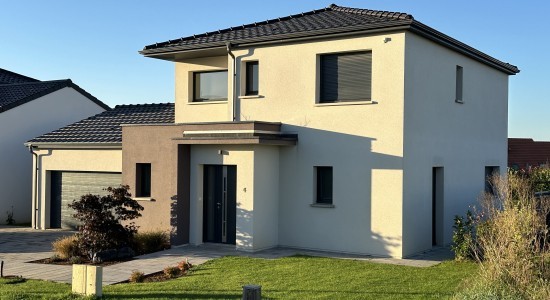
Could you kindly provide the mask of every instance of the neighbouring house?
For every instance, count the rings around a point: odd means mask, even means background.
[[[0,224],[5,224],[7,220],[7,212],[13,212],[13,219],[18,223],[27,223],[31,221],[32,160],[28,150],[23,145],[27,140],[89,116],[110,109],[107,105],[97,99],[72,82],[70,79],[62,80],[42,81],[15,73],[4,69],[0,69],[0,211]]]
[[[137,124],[174,123],[174,103],[165,103],[163,104],[119,105],[111,110],[106,111],[28,141],[26,145],[32,148],[36,155],[34,163],[38,170],[34,178],[35,188],[33,192],[33,210],[38,212],[33,217],[33,227],[43,228],[67,228],[74,229],[78,223],[73,216],[74,212],[67,205],[84,194],[105,194],[105,187],[122,185],[122,124]],[[144,139],[142,143],[149,143]]]
[[[168,124],[127,124],[122,126],[122,158],[116,168],[145,208],[139,223],[141,228],[170,230],[173,244],[220,243],[234,245],[238,249],[252,251],[278,246],[394,257],[405,257],[451,241],[453,216],[466,211],[485,187],[486,174],[505,171],[507,161],[508,76],[519,72],[517,67],[491,57],[416,20],[410,14],[332,6],[323,9],[186,37],[146,46],[140,53],[147,57],[171,61],[175,66],[175,121]],[[42,166],[40,227],[52,227],[48,217],[53,187],[65,189],[50,178],[52,171],[69,168],[70,160],[62,157],[81,157],[70,170],[76,171],[97,169],[103,163],[100,144],[94,149],[73,149],[73,154],[58,153],[59,160],[68,162],[64,168]]]
[[[515,169],[523,169],[527,170],[531,167],[550,166],[550,142],[544,141],[535,141],[529,138],[508,138],[508,167]]]

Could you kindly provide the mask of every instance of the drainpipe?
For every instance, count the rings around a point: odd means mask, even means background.
[[[33,183],[34,189],[34,194],[33,199],[35,210],[33,213],[34,215],[35,224],[35,228],[33,229],[39,229],[38,218],[39,209],[38,206],[38,174],[39,170],[38,159],[38,154],[33,151],[33,147],[30,143],[28,147],[29,151],[34,157],[35,166],[34,171],[34,179]]]
[[[233,87],[232,94],[232,121],[235,122],[236,120],[236,78],[237,74],[236,69],[236,59],[234,55],[231,50],[231,43],[227,41],[226,45],[227,53],[232,57],[233,61],[233,79],[232,83]]]

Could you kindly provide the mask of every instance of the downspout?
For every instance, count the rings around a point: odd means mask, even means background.
[[[34,214],[35,228],[33,229],[39,229],[39,225],[38,220],[39,222],[38,213],[39,215],[38,198],[38,175],[39,169],[38,154],[33,151],[33,147],[30,143],[28,147],[29,148],[29,152],[34,156],[34,161],[35,165],[34,172],[34,181],[33,179],[34,192],[33,199],[35,210],[33,213]]]
[[[233,87],[232,92],[232,121],[235,122],[236,120],[236,78],[237,74],[236,69],[236,59],[234,55],[231,50],[231,43],[227,41],[226,45],[227,53],[232,57],[233,61],[233,79],[232,83]]]

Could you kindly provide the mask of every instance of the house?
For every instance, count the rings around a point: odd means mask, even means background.
[[[343,7],[332,5],[323,9],[186,37],[146,46],[140,53],[147,57],[171,61],[175,66],[175,122],[168,124],[128,124],[122,126],[122,182],[128,185],[145,208],[138,225],[143,229],[170,229],[173,244],[216,243],[234,245],[239,250],[254,251],[279,246],[382,256],[405,257],[451,241],[453,216],[466,211],[485,187],[486,173],[504,172],[507,162],[507,128],[508,76],[519,72],[517,67],[494,58],[417,21],[410,14]],[[52,199],[48,191],[50,170],[42,166],[43,175],[40,201],[44,206],[42,228],[50,227],[47,208]],[[100,145],[93,149],[83,149],[72,155],[86,158],[71,170],[97,168]]]
[[[549,166],[550,158],[550,142],[544,141],[535,141],[529,138],[508,138],[508,167],[515,169],[523,169],[528,170],[530,167]]]
[[[32,173],[31,169],[32,161],[28,150],[23,146],[24,142],[36,136],[53,130],[86,117],[109,109],[109,107],[72,82],[70,79],[62,80],[42,81],[15,73],[4,69],[0,69],[0,203],[0,224],[5,224],[7,220],[7,212],[13,213],[13,219],[19,223],[31,222],[31,207]]]
[[[26,145],[32,149],[35,154],[34,165],[39,169],[33,180],[34,186],[32,207],[38,213],[33,216],[33,228],[67,228],[74,229],[77,224],[73,216],[73,210],[68,207],[69,203],[85,194],[105,194],[104,187],[122,185],[122,135],[121,124],[132,124],[174,123],[174,103],[165,103],[163,104],[118,105],[114,108],[61,128],[28,141]]]

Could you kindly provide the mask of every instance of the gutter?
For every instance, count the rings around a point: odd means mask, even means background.
[[[38,202],[38,174],[39,170],[38,159],[38,154],[33,151],[33,147],[32,144],[28,144],[29,151],[34,157],[35,167],[33,171],[34,171],[34,178],[33,183],[34,189],[34,193],[32,201],[34,202],[34,205],[35,209],[33,213],[35,224],[34,229],[39,229],[38,218],[39,211]]]
[[[231,42],[227,42],[226,45],[226,49],[228,54],[232,57],[233,61],[233,72],[232,87],[233,85],[232,92],[232,121],[235,122],[236,120],[236,79],[237,75],[236,66],[236,58],[234,54],[232,53],[231,49],[232,47]]]

